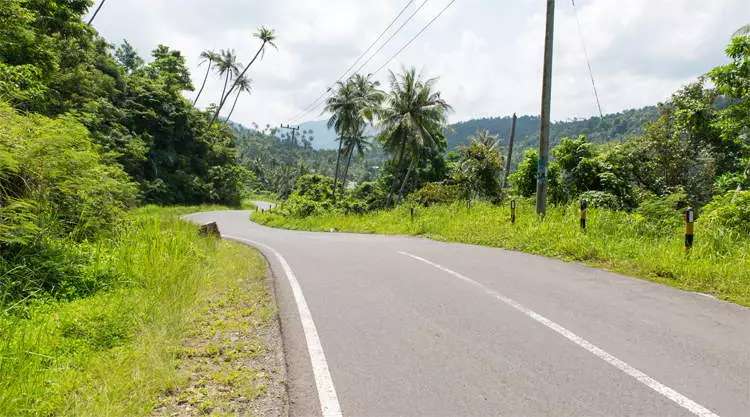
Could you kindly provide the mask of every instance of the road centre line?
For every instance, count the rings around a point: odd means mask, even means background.
[[[557,333],[623,372],[697,416],[702,417],[720,417],[710,410],[667,386],[650,377],[644,373],[610,354],[562,326],[531,310],[490,288],[459,273],[426,259],[407,252],[398,251],[398,253],[430,265],[478,288]]]
[[[310,311],[299,283],[292,269],[282,255],[275,249],[262,243],[230,235],[221,235],[225,238],[246,243],[253,246],[265,248],[273,254],[281,265],[291,288],[298,310],[306,341],[317,389],[323,417],[343,417],[341,409],[319,336]]]

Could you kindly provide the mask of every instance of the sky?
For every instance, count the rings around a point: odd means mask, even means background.
[[[247,63],[261,45],[252,35],[261,25],[276,30],[278,49],[271,49],[248,70],[253,82],[252,94],[241,96],[232,119],[249,127],[253,122],[263,126],[325,119],[321,107],[305,114],[300,113],[333,84],[408,3],[407,9],[380,42],[384,41],[414,12],[414,17],[362,68],[362,74],[377,70],[446,6],[451,0],[212,0],[107,0],[93,25],[113,45],[126,38],[145,58],[160,43],[181,51],[188,61],[197,92],[207,68],[200,65],[199,54],[205,50],[235,49],[242,63]],[[576,4],[584,38],[579,35],[572,1],[556,1],[552,104],[552,120],[590,117],[598,113],[582,43],[586,45],[604,114],[650,105],[667,100],[672,92],[718,65],[728,62],[724,52],[733,31],[750,22],[749,0],[578,0]],[[456,0],[427,30],[374,77],[387,87],[389,71],[399,72],[404,67],[416,67],[426,77],[438,77],[437,89],[454,109],[450,122],[518,113],[534,115],[540,113],[542,67],[546,4],[545,0]],[[198,104],[203,107],[219,100],[222,83],[212,75]]]

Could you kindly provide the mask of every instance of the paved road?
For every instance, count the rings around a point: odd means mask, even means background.
[[[249,211],[201,213],[190,217],[196,222],[217,221],[223,235],[259,246],[272,264],[284,336],[292,415],[398,416],[750,416],[750,310],[709,297],[587,267],[505,250],[404,237],[285,231],[263,227],[247,220]],[[297,303],[302,296],[305,309]]]

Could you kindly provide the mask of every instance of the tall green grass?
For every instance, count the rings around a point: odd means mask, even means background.
[[[278,213],[253,213],[253,220],[268,226],[300,230],[392,234],[418,235],[440,240],[505,248],[573,261],[577,261],[689,290],[708,293],[729,301],[750,306],[750,239],[726,229],[705,224],[699,219],[696,225],[695,245],[688,256],[684,249],[684,235],[680,227],[651,221],[638,215],[606,210],[588,209],[588,231],[582,231],[579,225],[579,210],[574,206],[550,208],[545,219],[541,222],[535,213],[532,201],[519,202],[516,224],[510,223],[510,210],[507,204],[501,207],[475,202],[469,210],[463,203],[415,209],[415,218],[411,219],[410,206],[404,205],[394,209],[359,215],[335,214],[302,218],[287,217]]]
[[[248,275],[252,263],[247,262],[248,257],[257,256],[251,249],[217,239],[199,237],[195,226],[179,220],[176,215],[191,209],[168,210],[148,206],[132,214],[113,237],[89,245],[96,266],[109,271],[115,278],[106,289],[87,297],[68,302],[50,300],[37,302],[22,314],[0,314],[0,416],[86,415],[91,416],[129,416],[147,414],[159,394],[175,383],[175,351],[183,337],[185,326],[195,317],[200,302],[214,291]]]

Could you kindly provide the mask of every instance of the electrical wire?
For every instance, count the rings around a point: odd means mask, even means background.
[[[303,117],[319,106],[319,101],[331,92],[336,83],[340,82],[362,59],[383,37],[393,26],[408,8],[415,0],[410,0],[407,3],[390,23],[369,46],[347,69],[336,81],[325,89],[319,96],[292,119],[292,123]],[[396,34],[400,32],[403,28],[429,0],[425,0],[402,24],[370,57],[363,65],[359,67],[355,73],[360,71],[362,67],[368,63],[383,47],[391,41]]]
[[[430,21],[413,37],[383,64],[371,74],[376,74],[384,68],[424,32],[457,0],[452,0]]]
[[[601,118],[603,118],[603,114],[596,85],[595,80],[591,66],[589,57],[583,33],[575,2],[575,0],[571,0],[573,6],[575,18],[577,23],[579,35],[580,37],[586,62],[592,85],[594,94],[596,101],[598,110]]]

